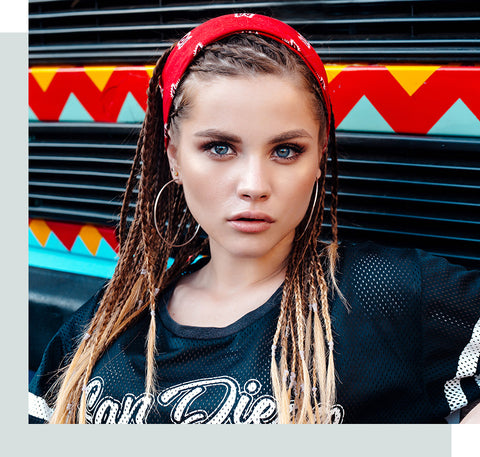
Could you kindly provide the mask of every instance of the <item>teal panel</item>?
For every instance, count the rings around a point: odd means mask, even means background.
[[[49,235],[47,239],[47,241],[43,249],[68,253],[68,249],[64,246],[52,230]]]
[[[86,110],[77,98],[73,93],[71,93],[65,105],[59,118],[59,121],[66,122],[93,122],[94,120]]]
[[[32,246],[32,247],[43,248],[43,247],[36,237],[35,236],[30,228],[29,227],[28,236],[28,243],[29,247]]]
[[[77,237],[75,241],[70,250],[72,254],[82,255],[83,256],[87,256],[93,258],[95,257],[88,249],[82,239],[78,236]]]
[[[124,102],[117,119],[117,123],[135,123],[142,122],[144,118],[145,114],[144,110],[142,108],[138,103],[132,94],[129,91]]]
[[[480,136],[480,121],[471,111],[460,98],[452,105],[452,106],[439,120],[431,129],[427,134],[434,135],[468,136]]]
[[[52,270],[105,278],[111,278],[117,263],[117,258],[113,259],[107,259],[91,255],[83,243],[83,249],[79,243],[76,248],[78,252],[86,249],[87,255],[69,252],[68,250],[61,251],[43,248],[34,235],[30,232],[29,250],[28,254],[29,266]],[[167,269],[173,264],[173,258],[169,258],[167,262]],[[99,251],[106,252],[99,245]]]
[[[350,131],[370,132],[393,133],[395,132],[371,103],[366,96],[362,96],[362,97],[343,120],[337,128],[337,130]]]
[[[41,248],[29,247],[29,266],[53,270],[104,278],[111,278],[113,274],[116,265],[116,261],[104,259],[99,259],[91,255],[87,256],[77,255],[67,252],[64,253]]]
[[[117,254],[103,238],[102,238],[99,244],[99,246],[96,255],[97,258],[101,258],[115,260],[119,259]]]
[[[31,121],[36,121],[40,120],[38,118],[30,107],[29,106],[29,111],[28,120]]]

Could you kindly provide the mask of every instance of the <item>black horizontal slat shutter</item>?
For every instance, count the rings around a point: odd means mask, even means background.
[[[115,63],[144,63],[163,50],[194,26],[211,17],[232,12],[253,12],[267,14],[285,21],[309,37],[326,62],[368,62],[419,61],[445,63],[458,62],[477,62],[480,55],[480,9],[478,1],[407,0],[375,1],[370,0],[276,1],[251,2],[205,1],[184,2],[164,1],[149,1],[133,2],[122,0],[85,0],[80,2],[62,1],[30,1],[30,62],[36,65],[53,61],[84,64],[109,61]]]

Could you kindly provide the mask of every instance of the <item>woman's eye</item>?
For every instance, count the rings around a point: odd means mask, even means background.
[[[283,158],[288,158],[294,151],[289,147],[280,147],[282,148],[278,148],[276,152],[278,157]]]
[[[210,149],[214,154],[219,155],[226,155],[229,151],[229,146],[225,145],[215,145],[210,148]]]
[[[202,146],[203,151],[209,156],[213,159],[220,160],[230,158],[235,155],[235,151],[233,147],[227,143],[224,143],[213,141]]]
[[[303,149],[299,147],[295,146],[283,145],[285,146],[280,146],[275,149],[275,157],[279,158],[280,159],[288,159],[292,160],[296,158],[303,152]]]

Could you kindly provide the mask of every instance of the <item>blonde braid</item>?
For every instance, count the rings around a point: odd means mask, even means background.
[[[288,423],[289,405],[288,397],[286,393],[286,383],[284,380],[284,373],[287,368],[287,364],[285,356],[286,352],[284,349],[285,345],[286,323],[286,315],[287,311],[286,300],[282,297],[277,327],[273,338],[272,351],[271,371],[272,387],[273,392],[278,404],[279,423]],[[277,348],[280,340],[280,374],[276,358]],[[286,294],[286,287],[284,287],[283,296]]]
[[[305,357],[308,362],[309,360],[309,372],[311,372],[311,381],[307,394],[307,388],[305,391],[304,399],[308,399],[311,395],[313,404],[313,410],[310,406],[307,411],[308,416],[307,421],[309,423],[319,422],[318,410],[316,399],[316,393],[317,377],[314,368],[314,362],[312,354],[313,349],[313,311],[312,290],[309,291],[308,310],[306,323],[305,338]]]
[[[304,304],[303,295],[298,281],[295,281],[295,307],[296,347],[298,354],[300,369],[298,375],[299,386],[296,397],[299,400],[303,395],[303,400],[300,401],[301,407],[295,419],[296,423],[304,423],[307,415],[307,401],[305,401],[307,391],[306,388],[308,385],[308,393],[310,392],[308,367],[306,362],[305,345],[305,331]],[[301,386],[305,389],[302,393]]]

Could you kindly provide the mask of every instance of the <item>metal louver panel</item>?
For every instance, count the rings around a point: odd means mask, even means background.
[[[424,137],[415,137],[395,135],[347,134],[338,133],[341,150],[339,167],[340,171],[339,219],[343,237],[355,239],[374,239],[386,244],[421,247],[449,258],[453,261],[478,267],[480,259],[480,162],[478,156],[480,140],[472,138]]]
[[[123,192],[129,175],[138,129],[129,125],[81,124],[67,125],[58,123],[52,124],[39,123],[30,126],[29,184],[30,216],[75,221],[85,221],[111,225],[117,221]],[[102,141],[97,137],[97,133],[103,133]],[[133,132],[130,139],[126,138],[129,131]]]
[[[30,62],[35,66],[53,61],[80,64],[102,62],[143,64],[150,62],[172,43],[197,24],[216,15],[234,12],[250,12],[267,14],[290,23],[309,38],[326,62],[369,62],[420,61],[444,63],[457,62],[477,62],[480,55],[480,9],[477,1],[469,0],[450,1],[404,0],[380,1],[373,0],[273,1],[256,2],[198,1],[189,3],[170,1],[157,2],[145,0],[134,6],[124,0],[111,0],[99,2],[92,0],[77,2],[48,0],[36,1],[30,0]]]
[[[390,245],[420,247],[445,256],[458,263],[477,266],[480,260],[480,165],[478,157],[480,139],[343,133],[338,133],[339,150],[339,221],[341,238],[357,240],[370,239]],[[53,219],[112,224],[117,221],[121,202],[121,193],[127,180],[139,127],[123,124],[89,124],[35,123],[30,125],[30,217],[46,217]]]

